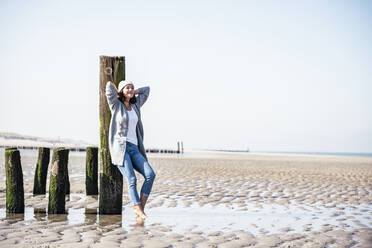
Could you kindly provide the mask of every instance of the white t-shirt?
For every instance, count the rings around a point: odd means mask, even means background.
[[[132,110],[131,111],[127,111],[129,119],[128,124],[128,130],[127,137],[127,141],[132,143],[133,144],[137,145],[136,127],[138,121],[138,117],[135,111],[132,106]]]

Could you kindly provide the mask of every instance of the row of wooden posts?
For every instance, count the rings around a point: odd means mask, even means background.
[[[99,207],[99,214],[121,214],[122,210],[122,200],[123,178],[119,170],[112,165],[109,149],[109,140],[108,136],[111,116],[111,112],[107,103],[105,92],[106,85],[108,81],[113,82],[117,88],[119,82],[125,79],[125,56],[100,56],[99,97],[100,144],[99,155],[100,172]],[[67,165],[69,149],[64,148],[58,148],[53,150],[53,154],[51,166],[49,196],[48,213],[57,213],[64,212],[65,196],[69,190]],[[23,179],[19,150],[14,149],[6,149],[5,157],[7,174],[7,212],[24,212],[24,202]],[[92,182],[97,188],[97,180],[98,176],[96,172]],[[34,175],[40,175],[40,182],[48,174],[36,173]],[[183,153],[183,143],[178,149],[178,153]],[[98,156],[94,154],[96,162]],[[95,151],[97,154],[97,149],[95,146]],[[87,174],[91,173],[87,169]],[[96,163],[96,170],[98,170]]]
[[[182,142],[177,142],[177,148],[178,148],[177,150],[165,149],[146,149],[146,153],[176,153],[180,154],[181,152],[183,155],[184,151],[183,146],[183,142],[181,141]]]
[[[69,149],[63,148],[54,148],[52,157],[50,171],[49,191],[48,212],[50,214],[61,214],[65,213],[66,195],[70,195],[70,187],[68,171],[68,165]],[[24,213],[25,206],[24,200],[23,174],[22,170],[20,153],[17,148],[6,148],[5,153],[6,185],[6,211],[9,213]],[[87,147],[86,154],[86,195],[98,195],[98,147]],[[39,148],[38,160],[35,171],[33,194],[46,194],[46,185],[48,169],[50,158],[50,148]]]

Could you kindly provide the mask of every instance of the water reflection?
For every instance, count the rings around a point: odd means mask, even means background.
[[[146,221],[142,218],[138,216],[136,216],[136,222],[138,226],[144,226],[145,222]]]
[[[47,218],[49,222],[53,223],[54,222],[66,222],[68,219],[68,214],[48,214]]]
[[[46,214],[46,208],[33,208],[34,212],[34,214]]]
[[[103,227],[110,226],[114,226],[121,227],[122,225],[122,215],[118,215],[114,214],[116,215],[96,215],[98,216],[98,220],[99,226]]]
[[[25,219],[25,214],[21,213],[10,213],[6,212],[6,220],[7,220],[9,224],[13,224],[18,222],[20,221],[24,221]]]
[[[0,221],[4,220],[8,222],[9,224],[13,224],[22,221],[48,221],[49,223],[60,222],[64,222],[67,224],[86,224],[88,225],[97,223],[101,227],[122,227],[124,219],[127,225],[133,222],[135,218],[131,218],[131,221],[128,221],[128,214],[123,209],[122,215],[114,214],[116,215],[99,215],[98,208],[87,208],[89,207],[75,209],[73,208],[67,209],[65,214],[48,214],[47,208],[43,208],[37,207],[38,208],[27,207],[25,209],[25,213],[7,213],[5,208],[0,208]],[[144,221],[140,222],[136,221],[141,225],[144,226]],[[126,216],[124,218],[124,212]]]
[[[34,208],[34,218],[39,221],[41,221],[46,220],[46,216],[47,216],[46,212],[46,208]]]
[[[85,197],[90,198],[97,200],[95,201],[98,201],[99,197],[98,199],[98,195],[89,195]]]
[[[19,222],[25,225],[38,221],[41,222],[52,222],[61,223],[61,225],[73,225],[77,224],[98,226],[106,230],[111,230],[117,228],[123,228],[130,232],[134,230],[140,230],[162,226],[174,232],[181,233],[188,231],[194,231],[211,232],[221,230],[249,230],[253,235],[260,234],[260,230],[265,230],[271,233],[279,233],[281,227],[292,226],[295,232],[302,232],[304,227],[311,225],[311,230],[320,230],[324,224],[330,224],[336,226],[342,226],[347,231],[361,227],[357,225],[363,225],[369,228],[371,226],[370,221],[371,206],[363,204],[353,207],[340,205],[342,212],[335,213],[335,208],[330,208],[320,205],[314,205],[305,207],[293,205],[283,206],[275,204],[259,204],[251,202],[246,202],[247,210],[239,210],[238,206],[233,204],[228,207],[220,204],[216,206],[208,204],[200,207],[196,202],[186,207],[179,201],[177,205],[173,207],[154,207],[146,210],[149,217],[145,222],[141,218],[137,218],[134,210],[128,205],[124,206],[123,210],[121,215],[99,215],[97,199],[98,200],[97,196],[86,196],[82,194],[71,194],[71,201],[72,203],[65,214],[48,214],[46,208],[34,207],[25,207],[25,214],[6,213],[5,205],[0,210],[0,221],[4,221],[12,224]],[[349,216],[354,216],[353,220]],[[38,200],[35,205],[40,203]]]
[[[97,223],[97,219],[98,209],[96,208],[85,208],[85,222],[88,223]]]

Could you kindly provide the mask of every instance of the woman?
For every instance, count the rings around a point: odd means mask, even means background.
[[[147,159],[143,143],[143,128],[141,118],[140,109],[147,99],[150,91],[150,87],[144,87],[134,90],[134,86],[132,82],[128,81],[121,81],[117,90],[113,83],[108,82],[106,86],[106,96],[108,104],[112,114],[110,122],[109,135],[109,146],[112,163],[116,165],[127,181],[128,187],[128,192],[135,211],[138,217],[144,220],[147,217],[144,211],[145,205],[149,196],[155,178],[155,174]],[[140,198],[138,195],[136,175],[134,169],[143,175],[145,180],[142,186]]]

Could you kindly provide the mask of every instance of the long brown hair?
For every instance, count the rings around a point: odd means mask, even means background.
[[[123,91],[121,90],[118,94],[118,98],[120,102],[124,103],[125,99],[125,97]],[[134,95],[129,101],[130,104],[135,104],[136,102],[136,98]]]

